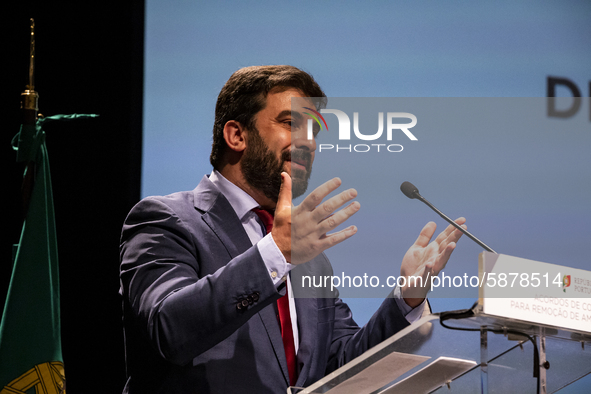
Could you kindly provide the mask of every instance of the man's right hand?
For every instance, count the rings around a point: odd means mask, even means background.
[[[358,230],[354,225],[330,234],[326,234],[343,223],[360,209],[360,204],[356,201],[349,204],[344,208],[335,212],[338,208],[354,199],[357,195],[355,188],[344,191],[324,202],[322,200],[341,185],[341,179],[333,178],[317,188],[304,199],[300,205],[296,206],[292,205],[291,177],[284,171],[282,175],[282,183],[276,207],[272,235],[275,242],[289,263],[297,265],[309,261],[327,249],[345,240],[355,234]]]

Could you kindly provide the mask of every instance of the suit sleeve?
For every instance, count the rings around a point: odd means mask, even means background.
[[[197,231],[179,217],[164,198],[149,198],[142,201],[132,209],[124,224],[120,249],[121,261],[121,285],[124,304],[139,331],[161,357],[177,365],[185,365],[197,356],[225,339],[255,314],[285,293],[283,287],[277,290],[270,279],[257,247],[253,246],[232,259],[213,231]],[[214,272],[203,274],[213,266],[217,268]],[[204,268],[204,261],[208,262],[208,268]],[[237,305],[247,303],[242,308]]]
[[[410,324],[398,306],[396,300],[393,296],[394,290],[384,301],[365,326],[360,328],[354,320],[350,308],[338,296],[338,290],[332,292],[328,289],[324,289],[325,293],[322,298],[332,297],[334,301],[334,322],[331,335],[331,341],[325,374],[329,374],[374,346],[387,339]],[[326,256],[322,253],[315,267],[322,266],[324,271],[321,275],[333,275],[332,267]]]
[[[333,340],[331,344],[329,361],[328,359],[326,374],[330,373],[362,354],[371,348],[387,339],[410,324],[399,309],[394,298],[389,298],[385,299],[379,308],[365,326],[360,329],[353,319],[352,314],[348,306],[340,299],[335,299],[335,323],[333,333]]]

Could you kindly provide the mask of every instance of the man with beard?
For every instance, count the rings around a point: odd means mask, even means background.
[[[332,269],[323,251],[355,234],[355,225],[330,233],[360,209],[354,188],[322,201],[342,184],[338,178],[330,180],[313,191],[297,206],[292,206],[292,196],[302,195],[306,190],[316,147],[316,140],[306,138],[307,107],[322,108],[326,96],[310,75],[292,66],[245,67],[234,73],[222,89],[217,102],[210,161],[215,169],[192,191],[144,199],[132,209],[123,226],[121,249],[121,291],[123,301],[127,372],[126,393],[284,393],[289,385],[308,386],[408,325],[422,314],[426,289],[401,288],[395,290],[394,297],[386,299],[363,329],[356,325],[346,304],[336,297],[321,293],[315,298],[294,298],[291,277],[299,275],[331,275]],[[400,275],[436,275],[445,265],[461,234],[450,226],[430,243],[436,224],[428,223],[403,259]],[[312,97],[303,108],[291,108],[291,97]]]

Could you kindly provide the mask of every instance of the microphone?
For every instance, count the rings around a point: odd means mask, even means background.
[[[466,230],[456,223],[443,213],[434,206],[422,196],[420,194],[417,188],[411,182],[406,181],[401,184],[400,189],[404,195],[411,199],[417,199],[424,203],[434,211],[440,216],[475,242],[480,246],[486,250],[493,253],[498,254],[494,250],[485,244]]]

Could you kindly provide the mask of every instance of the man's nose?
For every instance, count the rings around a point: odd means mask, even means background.
[[[292,133],[291,136],[292,140],[291,143],[293,148],[306,150],[311,152],[315,151],[317,146],[316,141],[314,137],[308,139],[308,134],[306,128],[300,128]]]

